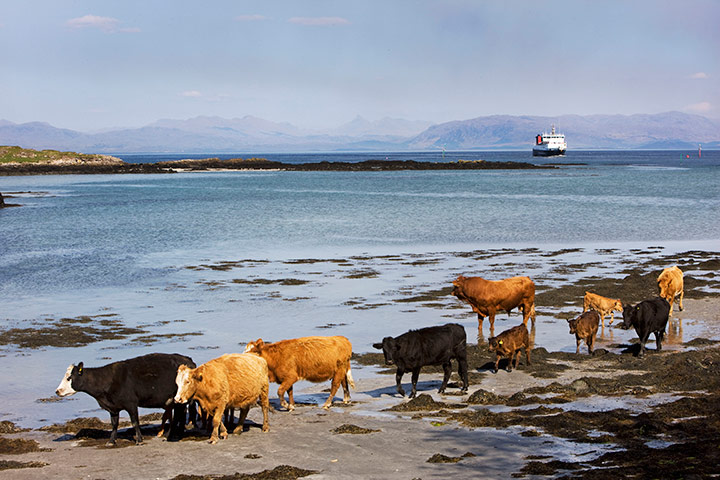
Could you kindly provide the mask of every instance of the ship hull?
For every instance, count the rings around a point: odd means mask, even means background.
[[[565,154],[565,150],[563,149],[533,149],[533,156],[540,156],[544,157],[553,156],[560,156]]]

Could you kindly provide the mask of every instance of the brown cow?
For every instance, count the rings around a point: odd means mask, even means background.
[[[598,312],[591,309],[590,311],[584,312],[577,318],[568,320],[570,330],[570,334],[575,334],[576,340],[576,354],[579,353],[579,347],[582,340],[584,340],[588,348],[589,355],[593,353],[594,344],[600,321],[600,316]]]
[[[613,299],[605,297],[586,291],[585,294],[583,304],[583,313],[591,309],[599,313],[602,321],[602,325],[604,329],[604,317],[609,314],[611,317],[609,325],[612,325],[614,318],[614,311],[622,313],[623,309],[621,299]]]
[[[683,309],[682,301],[684,296],[684,291],[683,272],[676,266],[665,268],[658,277],[657,281],[660,292],[660,297],[666,299],[670,305],[670,311],[669,315],[672,316],[672,312],[673,302],[676,296],[679,295],[678,307],[681,312]]]
[[[351,373],[350,359],[352,354],[352,345],[346,337],[340,336],[323,337],[319,336],[312,336],[279,341],[272,343],[266,343],[261,339],[248,343],[245,352],[252,353],[260,356],[267,361],[270,381],[280,384],[277,394],[282,406],[290,411],[294,410],[295,406],[293,395],[293,384],[299,380],[305,380],[316,383],[332,379],[330,394],[322,408],[329,409],[332,405],[333,397],[342,383],[344,393],[343,403],[348,403],[350,399],[349,385],[355,388]],[[284,398],[284,394],[287,390],[289,401],[289,405]]]
[[[513,356],[515,356],[515,367],[516,369],[519,361],[520,350],[524,347],[526,355],[527,365],[530,365],[530,353],[529,336],[527,328],[524,323],[504,331],[497,336],[489,338],[489,351],[496,352],[497,358],[495,364],[495,373],[497,373],[500,360],[503,356],[509,357],[508,372],[512,371]]]
[[[228,407],[240,408],[239,423],[232,433],[242,433],[243,424],[249,410],[259,399],[263,414],[263,433],[269,430],[268,414],[269,408],[269,387],[267,362],[256,355],[246,354],[227,354],[204,363],[194,370],[182,364],[178,369],[176,380],[178,388],[175,401],[179,403],[185,403],[193,399],[197,400],[202,410],[213,421],[213,428],[210,440],[211,445],[217,443],[218,437],[224,439],[228,436],[226,428],[222,421],[223,414]]]
[[[494,331],[495,314],[500,311],[510,312],[514,307],[519,307],[523,313],[523,324],[527,326],[528,318],[532,318],[533,326],[535,322],[535,310],[534,306],[535,286],[532,280],[525,276],[518,276],[498,281],[486,280],[480,277],[466,277],[459,275],[453,283],[454,287],[452,293],[457,298],[470,304],[474,312],[478,314],[479,329],[482,329],[482,324],[485,316],[489,316],[491,335]]]

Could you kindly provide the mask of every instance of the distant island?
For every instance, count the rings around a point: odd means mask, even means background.
[[[262,158],[237,158],[222,160],[217,158],[193,159],[152,163],[128,163],[118,158],[107,155],[27,149],[15,146],[0,146],[0,175],[77,174],[167,173],[175,173],[181,171],[242,170],[315,171],[389,171],[412,170],[484,170],[507,169],[545,169],[557,167],[520,162],[494,162],[481,160],[448,162],[421,162],[410,160],[401,161],[385,160],[370,160],[359,162],[321,162],[293,164],[267,160]]]

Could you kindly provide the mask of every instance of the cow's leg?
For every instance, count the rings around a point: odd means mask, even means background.
[[[219,438],[223,439],[227,438],[227,431],[222,421],[223,414],[225,409],[219,406],[212,414],[212,433],[210,438],[209,443],[213,444],[217,443]]]
[[[349,383],[348,379],[349,365],[348,365],[343,375],[341,380],[341,384],[343,389],[343,403],[346,404],[350,402],[350,390]]]
[[[673,314],[673,306],[675,295],[671,295],[667,300],[668,300],[670,306],[669,315],[670,316],[674,315]]]
[[[117,433],[119,422],[119,412],[110,412],[111,424],[112,428],[110,438],[106,445],[109,446],[116,446],[116,441]]]
[[[168,437],[168,441],[176,441],[182,438],[184,432],[185,424],[186,409],[186,405],[182,404],[174,404],[172,408],[172,417],[170,423],[170,429]]]
[[[345,377],[345,373],[341,369],[337,369],[332,379],[330,393],[328,398],[322,407],[327,410],[331,407],[336,393],[343,381]]]
[[[645,351],[645,345],[648,340],[650,332],[649,331],[647,332],[643,332],[643,334],[639,335],[640,347],[640,351],[638,356],[641,357],[644,355]]]
[[[247,416],[251,406],[247,406],[245,407],[240,408],[240,413],[238,422],[237,426],[233,429],[232,433],[235,434],[240,434],[243,432],[244,422]]]
[[[494,309],[490,309],[489,312],[488,319],[489,317],[490,329],[490,337],[494,336],[494,324],[496,312]]]
[[[264,385],[261,391],[259,399],[263,415],[263,423],[262,432],[269,432],[269,387]]]
[[[442,383],[438,393],[444,393],[448,382],[452,372],[452,365],[450,360],[449,360],[441,366],[443,366],[444,375]]]
[[[293,395],[293,385],[296,379],[294,378],[285,378],[280,385],[277,392],[278,397],[280,400],[281,406],[286,407],[288,411],[292,411],[295,407]],[[285,402],[284,395],[287,390],[289,403]]]
[[[405,396],[405,392],[402,387],[401,384],[402,377],[404,374],[404,372],[399,366],[396,372],[396,389],[399,394],[404,397]]]
[[[224,416],[224,423],[226,426],[226,428],[232,428],[234,424],[234,419],[235,421],[234,415],[235,411],[233,407],[229,407],[225,409]]]
[[[608,324],[609,326],[613,324],[614,320],[614,311],[612,310],[611,309],[610,314],[611,318],[609,324]]]
[[[591,334],[586,341],[587,347],[588,345],[588,350],[589,354],[592,354],[593,352],[595,340],[595,335],[593,334]]]
[[[659,352],[662,348],[662,343],[664,336],[664,330],[659,330],[655,332],[654,332],[656,339],[656,343],[657,349]]]
[[[514,350],[513,352],[512,350],[509,355],[509,359],[508,364],[506,370],[509,372],[511,372],[513,368],[512,366],[513,362],[513,358],[515,354]]]
[[[684,289],[680,291],[680,293],[678,301],[678,305],[679,311],[683,311],[683,306],[682,302],[684,297]]]
[[[163,437],[165,433],[166,423],[170,425],[169,429],[171,432],[173,428],[172,423],[172,407],[167,407],[164,411],[161,420],[161,424],[159,432],[156,436],[159,437]]]
[[[526,363],[529,367],[531,365],[530,358],[530,347],[528,344],[526,347],[525,345]]]
[[[499,364],[501,357],[500,353],[499,355],[498,353],[497,356],[495,364],[494,373],[497,373],[498,371]]]
[[[482,333],[483,320],[484,322],[484,317],[481,313],[477,313],[478,319],[478,328]]]
[[[143,444],[143,438],[140,429],[138,410],[137,406],[129,407],[128,411],[132,424],[135,430],[136,435],[135,440],[137,445]]]
[[[457,360],[458,360],[458,373],[463,383],[463,387],[461,388],[461,392],[467,392],[469,387],[468,372],[468,367],[467,360],[466,356],[459,356]]]
[[[416,368],[412,370],[412,379],[411,377],[412,384],[412,389],[411,393],[409,397],[411,399],[415,397],[417,392],[417,387],[416,389],[418,379],[419,379],[420,368]]]
[[[576,354],[579,354],[579,349],[582,339],[580,337],[576,336]]]

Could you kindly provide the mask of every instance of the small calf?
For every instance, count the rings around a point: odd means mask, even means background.
[[[605,297],[586,291],[585,294],[583,304],[583,312],[586,312],[591,309],[597,311],[600,315],[604,329],[604,317],[609,314],[611,318],[609,324],[612,325],[614,318],[614,312],[616,311],[622,313],[623,309],[622,304],[620,299],[614,299]]]
[[[489,351],[496,352],[497,358],[495,364],[495,373],[497,373],[500,360],[503,357],[509,357],[508,372],[512,371],[513,356],[515,356],[515,367],[516,369],[519,361],[520,349],[525,348],[527,365],[531,365],[530,358],[529,333],[524,323],[504,331],[497,336],[489,338]]]
[[[579,353],[579,347],[582,340],[584,340],[588,348],[589,355],[593,353],[594,344],[599,325],[600,319],[599,313],[593,310],[590,310],[583,313],[575,319],[571,319],[567,320],[569,324],[570,334],[575,334],[576,340],[576,353]]]

